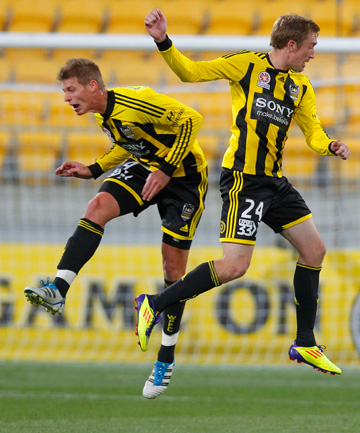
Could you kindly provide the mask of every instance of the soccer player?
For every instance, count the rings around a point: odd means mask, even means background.
[[[55,172],[58,176],[88,179],[97,178],[108,170],[113,169],[104,181],[95,197],[89,202],[84,215],[73,234],[68,240],[63,254],[57,266],[57,272],[53,283],[43,281],[40,288],[29,286],[25,288],[25,295],[31,303],[44,306],[52,314],[63,313],[67,291],[82,267],[88,262],[98,248],[104,232],[105,225],[114,218],[131,213],[135,216],[155,203],[162,221],[162,255],[165,287],[184,275],[190,248],[195,231],[203,211],[207,187],[207,163],[197,140],[197,135],[202,123],[202,115],[171,97],[157,93],[149,87],[117,87],[106,90],[99,67],[92,60],[76,58],[68,60],[57,76],[65,95],[64,99],[73,109],[78,116],[91,112],[102,129],[113,143],[110,151],[88,166],[78,162],[64,162]],[[144,398],[155,398],[167,389],[174,366],[174,354],[184,307],[182,302],[166,310],[163,316],[163,327],[162,340],[157,361],[143,389]]]
[[[166,34],[167,23],[161,9],[150,11],[145,20],[145,25],[166,62],[183,82],[202,82],[221,79],[229,80],[232,99],[233,123],[231,130],[230,144],[223,158],[220,186],[223,201],[221,218],[220,237],[223,247],[223,258],[200,265],[159,295],[141,295],[135,299],[138,318],[138,338],[143,350],[147,349],[151,331],[159,319],[159,314],[174,303],[185,301],[222,284],[244,275],[250,264],[255,244],[258,227],[262,221],[290,242],[299,253],[295,270],[294,283],[297,324],[296,339],[289,349],[290,359],[306,363],[324,372],[341,375],[341,370],[324,355],[322,346],[317,344],[314,335],[314,326],[317,311],[319,276],[326,249],[313,221],[311,212],[301,195],[282,174],[281,167],[284,147],[292,118],[296,121],[304,134],[308,145],[319,154],[337,156],[345,160],[351,155],[348,147],[340,141],[329,138],[323,129],[316,113],[314,90],[307,77],[301,73],[307,62],[313,59],[319,31],[318,24],[295,14],[280,16],[274,24],[270,42],[272,49],[269,53],[251,52],[243,50],[210,61],[194,62],[180,53]]]

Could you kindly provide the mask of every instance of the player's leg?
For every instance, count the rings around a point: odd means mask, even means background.
[[[162,331],[161,344],[155,364],[149,377],[146,381],[143,390],[143,396],[146,398],[155,398],[162,394],[167,388],[170,382],[175,365],[175,348],[179,337],[180,325],[185,305],[185,303],[178,303],[164,310],[162,317]],[[165,243],[163,238],[162,248],[163,266],[165,281],[165,288],[170,286],[174,282],[179,279],[185,274],[190,245],[185,249],[181,249]],[[163,237],[167,240],[167,235]]]
[[[282,234],[296,249],[299,255],[294,276],[295,299],[297,315],[297,332],[296,341],[299,346],[315,346],[314,328],[317,311],[319,282],[319,277],[323,259],[326,252],[325,246],[314,224],[313,218],[310,218],[285,230]]]
[[[222,259],[203,263],[190,272],[159,294],[155,295],[140,295],[136,300],[136,305],[138,320],[138,328],[137,332],[140,346],[143,351],[147,351],[150,335],[152,330],[155,325],[159,321],[160,313],[175,304],[189,300],[222,284],[244,275],[249,267],[254,247],[253,245],[230,243],[223,243],[224,254]]]
[[[162,362],[171,363],[174,361],[175,346],[179,337],[180,324],[184,309],[186,303],[178,303],[165,310],[162,315],[162,340],[160,349],[158,353],[158,361]],[[180,249],[162,242],[162,248],[163,266],[165,281],[165,288],[168,287],[184,275],[186,271],[186,267],[189,253],[189,249]]]
[[[43,306],[53,314],[63,312],[66,294],[70,286],[81,269],[93,256],[101,241],[106,223],[116,217],[135,211],[140,212],[140,208],[144,204],[139,196],[148,172],[144,169],[137,170],[137,162],[131,161],[114,170],[102,184],[97,195],[90,201],[84,215],[73,234],[68,240],[61,258],[57,267],[57,272],[53,283],[47,282],[40,288],[31,286],[25,287],[25,295],[32,303]]]
[[[158,295],[140,295],[136,300],[136,304],[138,320],[138,333],[139,343],[142,350],[147,350],[149,338],[154,325],[158,322],[158,315],[167,308],[179,302],[183,302],[224,283],[243,276],[249,267],[254,247],[258,225],[261,219],[261,210],[266,209],[267,203],[262,196],[264,188],[258,186],[258,191],[252,194],[251,204],[244,184],[251,186],[253,191],[253,176],[242,181],[242,173],[224,170],[221,181],[221,188],[223,203],[221,220],[222,224],[220,239],[223,243],[223,259],[203,263]],[[224,221],[229,221],[228,227],[223,229]],[[242,218],[245,214],[246,218]]]
[[[296,340],[289,350],[290,359],[306,363],[321,371],[333,374],[341,374],[340,368],[330,361],[323,352],[323,346],[316,344],[314,331],[318,302],[319,276],[322,264],[326,251],[325,245],[318,232],[312,218],[283,231],[283,235],[298,251],[299,255],[294,276],[295,302],[296,306],[297,326],[297,331]]]
[[[189,176],[171,179],[169,185],[162,190],[156,198],[159,213],[161,218],[163,234],[162,245],[162,253],[165,288],[169,286],[185,274],[189,251],[198,224],[202,215],[207,188],[207,170]],[[175,348],[179,334],[181,320],[186,303],[177,303],[164,310],[162,317],[162,340],[157,359],[151,374],[145,383],[142,395],[147,398],[155,398],[166,390],[171,378],[175,363]]]
[[[305,362],[322,371],[329,371],[333,374],[342,372],[339,368],[328,360],[324,354],[321,346],[316,346],[314,331],[318,300],[319,276],[322,264],[326,251],[325,246],[314,224],[310,210],[298,191],[288,182],[285,177],[277,181],[278,191],[268,212],[263,220],[277,232],[282,234],[297,250],[299,254],[294,276],[294,281],[297,327],[296,343],[291,346],[289,351],[290,359],[296,359],[300,362]]]
[[[101,241],[106,223],[112,219],[118,217],[120,213],[118,202],[112,195],[106,192],[99,192],[89,203],[84,215],[80,220],[78,225],[74,232],[67,242],[62,256],[57,267],[57,272],[53,283],[47,282],[42,282],[42,287],[37,287],[29,286],[25,288],[25,295],[29,301],[37,305],[41,305],[53,314],[57,313],[61,314],[64,310],[66,294],[71,284],[81,269],[91,258],[97,249]]]

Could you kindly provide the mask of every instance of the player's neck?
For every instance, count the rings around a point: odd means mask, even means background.
[[[290,69],[287,56],[285,51],[283,50],[274,49],[268,53],[268,55],[272,65],[277,69],[284,71],[286,71]]]

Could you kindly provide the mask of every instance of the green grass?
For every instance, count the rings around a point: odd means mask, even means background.
[[[211,368],[178,365],[169,388],[164,395],[155,400],[146,400],[141,395],[142,386],[150,371],[151,366],[79,364],[36,364],[1,362],[0,367],[0,433],[191,433],[323,433],[360,432],[360,371],[345,370],[343,376],[332,376],[320,373],[304,365],[291,364],[286,368],[251,368],[240,366],[236,368],[215,367]]]

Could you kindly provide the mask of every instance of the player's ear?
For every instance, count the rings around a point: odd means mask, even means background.
[[[297,43],[293,40],[289,40],[287,44],[288,50],[290,53],[296,50],[297,48]]]
[[[95,80],[91,80],[88,85],[89,90],[92,92],[96,91],[98,88],[98,82]]]

